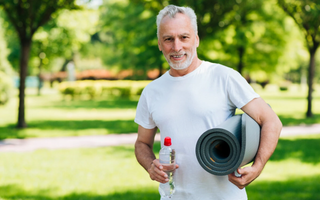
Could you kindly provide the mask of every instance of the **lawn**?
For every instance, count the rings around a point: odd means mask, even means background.
[[[315,116],[311,118],[306,118],[307,104],[307,88],[296,85],[291,86],[288,91],[281,91],[274,85],[269,85],[265,90],[260,89],[256,90],[265,100],[273,109],[278,115],[285,126],[291,125],[310,124],[320,123],[320,85],[316,85],[315,90],[313,94],[313,99],[312,110]]]
[[[43,95],[38,96],[35,89],[28,89],[26,100],[26,120],[28,125],[27,129],[20,130],[15,128],[17,122],[18,98],[13,98],[9,103],[4,106],[0,106],[0,139],[11,138],[47,137],[66,136],[95,135],[103,135],[113,133],[132,133],[137,131],[137,126],[133,121],[138,100],[138,97],[127,99],[102,98],[94,100],[66,100],[54,89],[44,88]],[[288,91],[281,91],[273,85],[269,85],[266,89],[256,88],[256,90],[274,110],[279,116],[284,125],[292,125],[320,123],[320,87],[318,86],[314,93],[313,109],[314,117],[305,119],[305,115],[307,107],[306,94],[306,90],[297,86],[290,87]]]
[[[43,95],[39,96],[37,95],[35,90],[29,89],[27,90],[26,107],[26,120],[28,125],[27,129],[20,130],[15,128],[17,120],[18,102],[18,98],[13,98],[6,106],[0,106],[0,139],[9,138],[49,137],[64,136],[95,135],[103,135],[113,133],[131,133],[137,131],[137,126],[133,121],[138,99],[116,99],[80,100],[73,101],[69,100],[64,100],[62,96],[55,90],[48,89],[43,91]]]
[[[54,150],[38,150],[33,152],[15,153],[0,153],[0,199],[51,200],[55,199],[68,200],[96,200],[100,199],[117,200],[154,200],[159,199],[156,182],[150,180],[147,173],[139,165],[135,159],[133,145],[125,146],[82,149]],[[41,96],[37,96],[35,90],[27,89],[26,108],[26,117],[28,125],[28,129],[20,130],[15,128],[17,116],[18,101],[16,97],[6,105],[0,107],[0,139],[11,138],[48,137],[80,135],[100,135],[114,133],[129,133],[136,132],[137,128],[133,121],[138,98],[129,99],[106,99],[74,101],[64,100],[56,90],[46,88]],[[275,152],[268,163],[260,177],[247,187],[249,199],[286,200],[311,199],[309,200],[320,199],[320,181],[320,160],[319,153],[320,135],[285,137],[281,138]],[[313,110],[316,116],[306,120],[304,116],[306,109],[306,98],[305,91],[298,87],[294,87],[282,92],[272,87],[263,90],[258,88],[257,92],[265,99],[280,117],[284,125],[291,125],[320,123],[320,91],[317,87],[314,97]],[[159,152],[159,143],[156,143],[154,151]]]
[[[0,199],[55,200],[53,199],[70,200],[129,200],[159,200],[159,195],[157,189],[158,184],[150,180],[147,174],[139,165],[136,161],[134,155],[134,149],[132,145],[127,146],[81,149],[57,150],[38,150],[33,152],[17,153],[0,153]],[[278,147],[259,178],[246,188],[248,193],[249,199],[270,200],[301,200],[299,199],[311,200],[320,199],[320,184],[319,180],[320,176],[320,159],[318,151],[320,140],[320,134],[318,135],[287,137],[280,139]],[[156,143],[154,151],[159,152],[159,143]]]

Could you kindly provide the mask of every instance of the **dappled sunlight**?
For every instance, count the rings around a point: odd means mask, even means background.
[[[262,173],[256,181],[256,182],[277,181],[286,181],[292,179],[311,178],[315,176],[320,176],[320,163],[318,164],[314,164],[304,163],[302,162],[298,159],[289,158],[284,161],[269,161],[264,169]]]
[[[274,162],[284,161],[290,158],[291,159],[296,159],[300,161],[302,163],[307,163],[317,165],[315,164],[320,164],[319,149],[320,139],[320,135],[315,135],[311,136],[304,136],[304,138],[300,137],[301,138],[297,137],[297,139],[287,139],[281,138],[274,153],[270,159],[270,161],[276,161]]]
[[[134,190],[130,190],[119,192],[109,193],[107,192],[100,194],[89,192],[73,192],[62,195],[55,195],[54,193],[55,189],[35,190],[31,191],[14,184],[9,184],[11,185],[0,186],[0,192],[1,198],[10,199],[21,199],[44,200],[54,200],[58,199],[63,200],[72,200],[76,199],[87,200],[103,200],[107,199],[118,200],[128,200],[126,199],[135,200],[158,200],[160,197],[157,190],[153,188],[145,187],[140,189]]]
[[[147,195],[151,199],[155,196],[159,198],[157,188],[158,184],[150,179],[144,169],[140,167],[135,158],[133,145],[126,145],[114,147],[86,149],[54,150],[38,150],[33,152],[19,153],[0,153],[0,159],[6,163],[0,166],[0,197],[4,198],[39,199],[131,199],[144,199],[143,195]]]
[[[33,152],[17,153],[1,153],[0,158],[3,164],[0,167],[0,197],[9,199],[13,198],[41,200],[66,199],[88,199],[143,200],[155,200],[160,198],[157,189],[158,183],[150,180],[148,173],[139,165],[134,156],[134,144],[122,146],[94,148],[90,149],[48,150],[38,150]],[[249,199],[273,200],[302,199],[312,200],[320,198],[320,193],[317,188],[320,188],[320,159],[318,155],[318,147],[320,143],[320,135],[311,135],[307,136],[298,136],[281,138],[278,147],[259,178],[252,183],[246,188]],[[160,143],[156,142],[154,146],[154,151],[157,156],[160,148]]]
[[[282,115],[283,114],[278,115],[281,121],[284,126],[300,125],[315,124],[320,124],[320,114],[314,114],[314,116],[312,117],[307,118],[305,117],[305,113],[293,113],[290,115],[286,114]],[[320,129],[319,132],[320,134]]]
[[[309,135],[304,136],[298,136],[285,138],[281,138],[275,151],[260,176],[252,184],[247,187],[248,197],[254,199],[262,199],[275,200],[284,199],[282,200],[291,199],[308,199],[312,200],[320,198],[320,193],[318,189],[320,186],[319,177],[320,179],[320,160],[319,153],[320,135]]]
[[[11,138],[19,138],[42,137],[72,136],[91,135],[101,135],[123,133],[133,133],[137,132],[138,127],[133,120],[53,120],[31,121],[28,124],[28,128],[22,129],[18,129],[14,128],[14,125],[10,125],[2,127],[0,127],[0,139]]]
[[[264,181],[256,181],[254,182],[246,188],[248,195],[249,199],[270,200],[289,200],[287,199],[294,200],[313,200],[320,199],[320,190],[319,192],[320,184],[320,175],[317,175],[305,177],[304,176],[300,177],[293,177],[283,181],[274,180]],[[297,170],[296,173],[300,173],[300,170]]]
[[[252,183],[247,188],[246,187],[249,199],[283,200],[292,199],[307,199],[309,200],[320,199],[320,193],[318,189],[320,188],[320,160],[319,153],[320,135],[306,135],[304,136],[300,136],[281,138],[277,147],[274,153],[265,167],[261,175]]]

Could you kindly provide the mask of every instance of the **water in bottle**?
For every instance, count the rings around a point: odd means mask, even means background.
[[[166,137],[164,140],[164,145],[161,149],[159,153],[159,160],[163,167],[163,170],[168,176],[169,181],[166,183],[160,183],[159,188],[159,192],[162,197],[167,197],[171,198],[175,191],[175,187],[173,179],[173,175],[175,170],[176,165],[175,162],[175,153],[174,149],[171,148],[171,139],[170,137]]]

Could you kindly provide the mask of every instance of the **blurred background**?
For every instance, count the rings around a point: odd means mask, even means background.
[[[172,4],[192,7],[197,15],[200,43],[198,54],[200,59],[222,64],[239,71],[251,85],[271,106],[279,116],[284,126],[310,126],[320,124],[320,49],[320,0],[312,0],[127,0],[0,0],[0,140],[94,135],[125,134],[136,133],[138,127],[133,121],[139,96],[146,85],[167,71],[169,67],[158,47],[155,22],[158,12],[165,6]],[[31,152],[0,152],[0,199],[159,199],[156,183],[151,181],[146,173],[135,160],[133,145],[119,146],[87,149],[83,148],[64,150],[48,150],[44,149]],[[320,199],[319,185],[320,169],[319,151],[320,129],[317,134],[303,134],[281,137],[277,148],[261,176],[247,188],[249,199]],[[159,143],[155,143],[155,152],[159,152]]]

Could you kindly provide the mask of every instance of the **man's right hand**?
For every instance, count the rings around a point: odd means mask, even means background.
[[[165,183],[169,181],[168,176],[163,170],[163,167],[159,161],[159,159],[155,159],[151,164],[150,169],[149,167],[148,172],[149,174],[151,179],[161,183]],[[176,169],[179,168],[178,164],[177,166],[176,164]]]
[[[169,182],[167,174],[162,170],[163,168],[164,167],[160,164],[159,159],[155,159],[151,164],[150,169],[149,167],[148,172],[149,174],[151,179],[158,182],[163,183]]]

